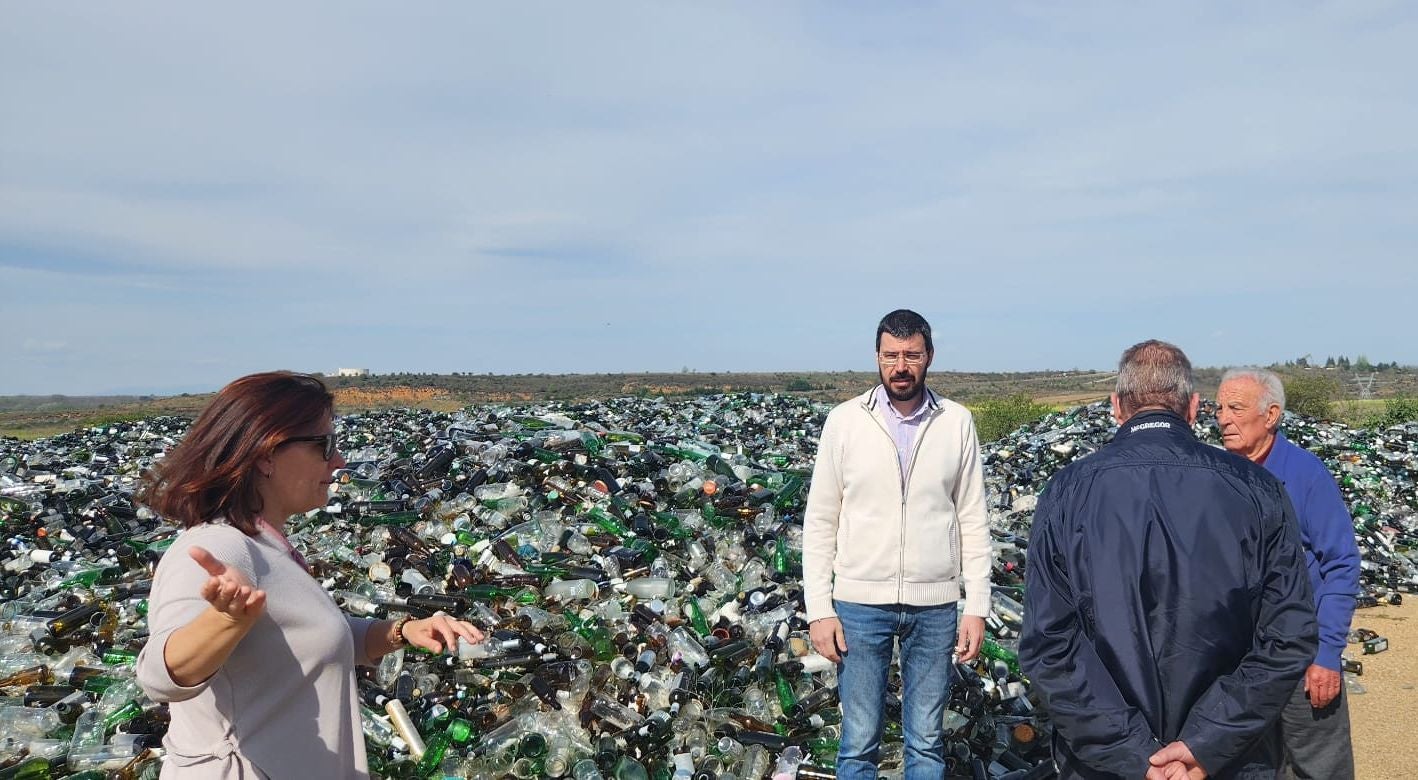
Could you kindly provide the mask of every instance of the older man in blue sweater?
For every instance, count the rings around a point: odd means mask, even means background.
[[[1289,441],[1279,430],[1285,402],[1283,384],[1273,372],[1256,369],[1233,369],[1224,375],[1217,394],[1219,423],[1225,448],[1261,465],[1283,483],[1295,509],[1317,610],[1319,651],[1281,716],[1287,763],[1297,778],[1354,778],[1354,772],[1347,703],[1341,679],[1341,658],[1359,590],[1360,561],[1351,518],[1333,477],[1318,457]]]

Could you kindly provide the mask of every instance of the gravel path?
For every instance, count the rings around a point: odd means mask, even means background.
[[[1418,728],[1418,619],[1418,607],[1413,602],[1397,607],[1381,607],[1357,610],[1352,624],[1353,628],[1368,628],[1389,639],[1391,649],[1375,655],[1361,655],[1360,645],[1350,645],[1348,654],[1364,663],[1364,674],[1354,679],[1366,688],[1366,693],[1352,696],[1350,703],[1357,777],[1363,780],[1411,780],[1418,777],[1418,740],[1414,737]]]

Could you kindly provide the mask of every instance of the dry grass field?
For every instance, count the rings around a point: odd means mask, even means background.
[[[500,375],[463,373],[442,375],[401,373],[348,378],[325,377],[336,392],[342,412],[407,405],[446,411],[476,404],[578,401],[637,395],[673,398],[725,392],[790,392],[826,402],[841,401],[872,386],[878,380],[876,371],[727,373],[686,370],[674,373],[540,374]],[[175,396],[0,396],[0,435],[30,439],[44,437],[110,421],[166,414],[194,417],[210,396],[206,393]],[[1116,377],[1112,371],[971,372],[932,370],[929,385],[950,398],[969,405],[1022,394],[1037,402],[1060,410],[1106,398]],[[1332,378],[1341,399],[1332,408],[1338,418],[1352,424],[1383,410],[1384,398],[1418,396],[1418,370],[1408,367],[1385,371],[1374,387],[1380,399],[1357,400],[1355,376],[1336,372],[1311,372],[1303,376]],[[1222,371],[1213,367],[1196,369],[1197,388],[1205,397],[1213,396]]]
[[[877,373],[847,372],[702,373],[698,372],[576,375],[428,375],[400,374],[353,378],[325,378],[336,394],[338,410],[347,412],[396,407],[416,407],[448,411],[475,404],[575,401],[639,395],[673,398],[725,392],[791,392],[827,402],[839,401],[870,388],[877,380]],[[20,396],[0,397],[0,435],[31,439],[45,437],[111,421],[169,414],[194,418],[211,395],[207,393],[155,398],[127,396],[102,397]],[[964,403],[1019,393],[1051,399],[1047,403],[1067,406],[1105,396],[1112,374],[1088,372],[969,373],[961,372],[932,372],[930,382],[932,388]]]

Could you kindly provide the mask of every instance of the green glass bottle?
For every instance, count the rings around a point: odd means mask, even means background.
[[[68,683],[71,687],[80,688],[88,693],[101,694],[110,687],[120,682],[121,678],[111,674],[109,670],[91,667],[75,666],[71,671],[68,677]]]
[[[708,501],[704,501],[700,507],[701,515],[707,524],[716,528],[724,528],[727,524],[727,519],[719,515],[712,502]]]
[[[432,736],[426,743],[425,751],[417,763],[415,772],[418,778],[436,778],[441,776],[441,764],[451,742],[451,735],[445,731],[440,731]]]
[[[0,516],[11,515],[18,517],[23,517],[29,514],[30,510],[29,504],[18,499],[6,496],[0,496]]]
[[[982,642],[980,653],[983,657],[997,661],[1004,661],[1011,674],[1022,675],[1017,653],[1001,645],[987,635]]]
[[[520,604],[531,605],[540,601],[540,595],[534,590],[527,587],[515,587],[486,584],[474,584],[464,589],[464,593],[470,598],[482,601],[492,601],[498,599],[506,599]]]
[[[592,506],[584,512],[589,519],[605,532],[623,538],[632,538],[636,535],[619,520],[601,508]]]
[[[420,521],[420,513],[412,511],[403,511],[377,515],[368,515],[359,517],[359,524],[363,526],[408,526]]]
[[[49,759],[41,757],[34,757],[14,765],[0,769],[0,780],[48,780],[54,776]]]
[[[110,666],[131,666],[136,664],[138,653],[134,651],[122,648],[107,648],[101,656],[103,663]]]
[[[838,754],[839,748],[839,740],[822,737],[818,737],[809,742],[808,749],[815,761],[823,763],[834,762]]]
[[[691,626],[700,637],[707,636],[710,632],[704,613],[696,597],[689,593],[684,599],[683,607],[689,618]]]
[[[772,555],[772,567],[775,573],[782,575],[787,575],[790,569],[789,560],[789,552],[786,538],[780,535],[775,542],[774,549]]]
[[[563,567],[545,563],[534,562],[525,564],[524,563],[523,570],[544,580],[550,580],[567,577],[567,570]]]
[[[573,610],[567,610],[563,614],[571,630],[586,639],[592,649],[594,657],[601,661],[609,661],[617,655],[617,649],[609,632],[602,627],[593,624],[589,621],[583,621]]]
[[[137,699],[132,699],[119,708],[105,716],[101,721],[107,731],[111,731],[121,724],[133,719],[142,713],[142,707]]]
[[[561,454],[554,451],[539,447],[534,447],[532,451],[532,457],[536,460],[548,465],[560,462],[563,458]]]
[[[467,743],[475,736],[476,732],[470,721],[460,718],[453,718],[449,724],[447,730],[451,740],[455,744],[462,745]]]
[[[689,538],[694,534],[691,530],[685,527],[673,513],[669,512],[656,512],[651,515],[655,520],[657,525],[669,532],[672,538],[683,540]]]
[[[788,474],[783,483],[777,490],[773,502],[774,507],[781,510],[790,508],[797,504],[804,485],[804,479],[798,474]]]
[[[646,560],[652,560],[660,556],[660,552],[658,547],[648,540],[644,538],[636,538],[632,539],[624,540],[624,546],[628,549],[633,550],[642,554]]]
[[[584,430],[579,433],[581,441],[588,454],[595,456],[599,456],[604,449],[605,443],[595,433],[588,430]]]
[[[790,713],[797,701],[796,693],[781,668],[775,668],[774,673],[776,691],[782,713]]]
[[[121,568],[113,567],[102,567],[89,569],[74,573],[59,584],[61,588],[71,588],[78,587],[91,588],[107,574],[122,574]]]

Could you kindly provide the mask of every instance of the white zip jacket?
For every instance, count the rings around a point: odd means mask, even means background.
[[[874,390],[838,405],[828,414],[819,445],[804,518],[803,558],[805,602],[809,622],[836,615],[832,599],[869,604],[939,605],[958,601],[964,588],[965,614],[985,617],[989,612],[992,545],[989,532],[980,452],[972,416],[966,408],[926,389],[929,411],[919,427],[905,475]]]

